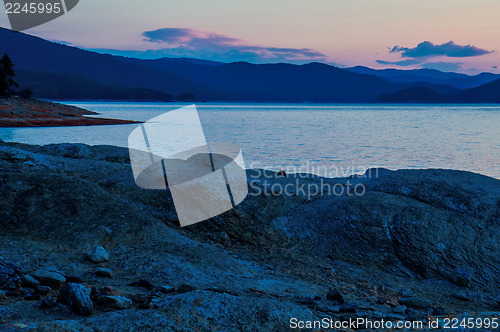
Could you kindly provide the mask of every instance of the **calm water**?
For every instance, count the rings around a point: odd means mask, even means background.
[[[305,171],[330,176],[341,176],[355,172],[360,172],[369,167],[380,166],[392,169],[411,168],[445,168],[466,170],[500,178],[500,105],[420,105],[335,105],[217,104],[201,103],[197,105],[206,136],[209,141],[226,141],[238,144],[242,147],[247,167],[253,167]],[[14,141],[35,144],[45,144],[65,142],[79,142],[93,145],[100,144],[127,146],[127,136],[137,125],[42,128],[0,128],[0,138],[6,141]],[[144,121],[184,105],[167,103],[97,103],[73,103],[71,104],[101,113],[101,117],[118,118]]]

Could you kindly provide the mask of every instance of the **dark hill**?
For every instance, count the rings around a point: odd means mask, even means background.
[[[64,98],[78,99],[92,97],[103,98],[90,91],[92,84],[111,90],[122,99],[123,91],[141,91],[142,95],[165,93],[176,96],[185,92],[193,93],[198,99],[211,100],[243,101],[338,102],[374,102],[380,93],[396,91],[402,87],[373,76],[354,73],[328,65],[314,63],[305,65],[275,64],[256,65],[242,62],[227,64],[210,63],[185,59],[165,59],[151,60],[133,59],[96,53],[44,40],[40,38],[0,28],[0,39],[3,51],[10,55],[16,66],[16,70],[23,71],[18,80],[23,87],[32,87],[37,97]]]
[[[393,83],[425,83],[441,85],[445,85],[459,89],[464,89],[477,87],[491,82],[500,78],[500,75],[489,73],[483,73],[473,76],[459,73],[449,72],[443,72],[433,69],[397,70],[399,69],[385,69],[377,70],[362,66],[351,67],[346,69],[350,71],[358,73],[367,74],[379,77]]]
[[[447,73],[426,69],[410,71],[393,70],[376,70],[364,67],[344,69],[320,63],[297,65],[281,63],[275,64],[252,64],[244,62],[226,63],[183,58],[174,59],[168,58],[148,60],[102,54],[52,42],[33,36],[0,28],[0,39],[1,51],[9,54],[14,63],[20,88],[32,88],[35,97],[55,99],[156,100],[169,101],[184,95],[195,96],[195,100],[258,102],[374,102],[380,100],[387,102],[438,102],[442,101],[465,102],[497,102],[495,91],[499,91],[494,84],[458,92],[457,87],[475,87],[483,82],[490,83],[497,75],[486,73],[475,76],[453,73]]]
[[[472,103],[482,103],[486,102],[493,103],[500,103],[500,79],[493,82],[486,84],[482,86],[470,89],[464,90],[452,96],[457,102]]]
[[[445,96],[429,88],[425,87],[414,87],[410,88],[401,90],[394,93],[384,93],[379,96],[378,100],[382,102],[393,102],[398,103],[413,102],[436,103],[445,101]]]

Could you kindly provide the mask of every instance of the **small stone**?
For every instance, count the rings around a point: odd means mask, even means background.
[[[443,308],[437,307],[439,308],[434,308],[432,312],[432,316],[445,316],[446,314],[445,310]]]
[[[317,303],[313,300],[309,298],[310,299],[301,299],[297,300],[297,302],[298,304],[306,306],[315,310],[317,309]]]
[[[23,295],[21,291],[22,290],[9,290],[6,292],[6,296],[9,297],[18,297],[22,295]]]
[[[500,295],[496,297],[493,301],[493,306],[496,308],[500,309]]]
[[[398,321],[402,321],[405,320],[405,316],[396,314],[385,314],[387,315],[382,315],[384,316],[380,318],[384,318],[388,320]]]
[[[99,297],[98,296],[97,302],[99,305],[111,308],[118,309],[125,309],[129,308],[132,304],[131,300],[125,297],[121,296],[116,296],[104,295]]]
[[[160,292],[165,293],[163,294],[171,293],[175,291],[175,288],[168,285],[164,285],[160,287]]]
[[[278,177],[287,177],[287,173],[283,170],[280,170],[280,171],[276,173]]]
[[[60,288],[61,285],[66,282],[66,278],[62,275],[59,273],[50,271],[40,270],[34,273],[33,272],[33,277],[39,281],[42,285],[50,286],[52,288],[56,289]]]
[[[454,283],[459,286],[464,287],[469,287],[471,283],[472,279],[472,276],[469,270],[461,268],[456,268],[453,272],[453,274],[451,278]]]
[[[335,288],[333,288],[329,290],[326,296],[326,299],[331,301],[336,302],[339,304],[343,304],[344,303],[344,299],[340,292]]]
[[[357,313],[358,309],[356,305],[357,304],[345,303],[340,306],[339,311],[342,313]]]
[[[404,305],[399,305],[401,306],[394,307],[392,310],[393,313],[398,314],[404,314],[406,313],[407,307]]]
[[[419,312],[419,311],[412,309],[408,309],[405,318],[405,320],[410,321],[414,321],[421,320],[423,317],[422,313]]]
[[[470,299],[468,295],[465,291],[458,291],[460,292],[456,292],[452,294],[451,293],[451,298],[452,297],[459,300],[466,302],[470,301]]]
[[[40,285],[40,282],[31,276],[29,275],[24,275],[22,281],[22,283],[24,287],[35,288]]]
[[[185,293],[193,291],[197,289],[196,287],[191,285],[185,284],[181,284],[181,285],[177,287],[177,292],[181,293]]]
[[[56,303],[52,297],[53,296],[48,296],[43,299],[42,299],[40,303],[40,307],[43,309],[48,309],[53,308],[56,304]]]
[[[93,304],[91,299],[89,290],[82,284],[70,283],[66,284],[60,289],[58,297],[58,301],[70,307],[73,312],[80,315],[87,316],[91,315],[93,311]]]
[[[116,291],[111,286],[107,286],[102,288],[97,289],[96,287],[92,287],[91,294],[91,298],[94,300],[101,296],[108,295],[118,295]]]
[[[37,286],[36,289],[37,293],[43,296],[45,296],[49,294],[52,290],[50,287],[46,286]]]
[[[113,278],[113,273],[111,269],[107,268],[98,267],[96,270],[96,275],[101,277],[112,278]]]
[[[149,290],[153,290],[155,287],[152,283],[147,280],[143,279],[140,280],[135,282],[134,282],[128,285],[130,286],[141,287]]]
[[[65,275],[66,281],[68,283],[83,283],[82,279],[80,277],[76,276],[69,275]]]
[[[96,245],[89,250],[87,254],[88,259],[95,263],[100,263],[105,262],[109,260],[109,255],[105,249],[101,246],[100,245]]]
[[[27,295],[24,298],[25,300],[30,301],[39,301],[41,299],[41,295],[38,293],[31,293]]]
[[[426,309],[431,307],[432,303],[428,300],[421,298],[401,298],[397,301],[401,304],[410,307],[415,308]]]

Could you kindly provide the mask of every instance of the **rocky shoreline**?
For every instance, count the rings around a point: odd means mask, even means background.
[[[9,98],[0,98],[0,127],[42,127],[65,126],[80,126],[99,125],[128,124],[137,123],[135,121],[89,117],[85,117],[85,115],[97,115],[98,113],[86,110],[78,107],[30,98],[11,97]]]
[[[446,318],[492,318],[500,316],[500,180],[472,173],[448,170],[370,170],[365,176],[342,179],[323,179],[313,176],[284,175],[269,171],[247,170],[251,194],[237,208],[211,220],[184,228],[179,227],[169,191],[142,190],[135,185],[125,148],[68,144],[40,146],[0,142],[0,296],[0,331],[210,331],[291,331],[293,319],[303,321],[365,319],[392,321],[439,321],[442,331]],[[259,195],[276,184],[313,185],[321,182],[331,186],[364,185],[364,195],[303,194],[298,190],[290,195],[274,192]],[[478,327],[474,331],[492,330]]]

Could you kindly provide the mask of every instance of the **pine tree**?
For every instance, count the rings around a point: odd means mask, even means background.
[[[14,79],[15,78],[14,65],[12,61],[8,55],[4,54],[0,61],[0,96],[10,96],[13,92],[13,88],[18,86]]]

